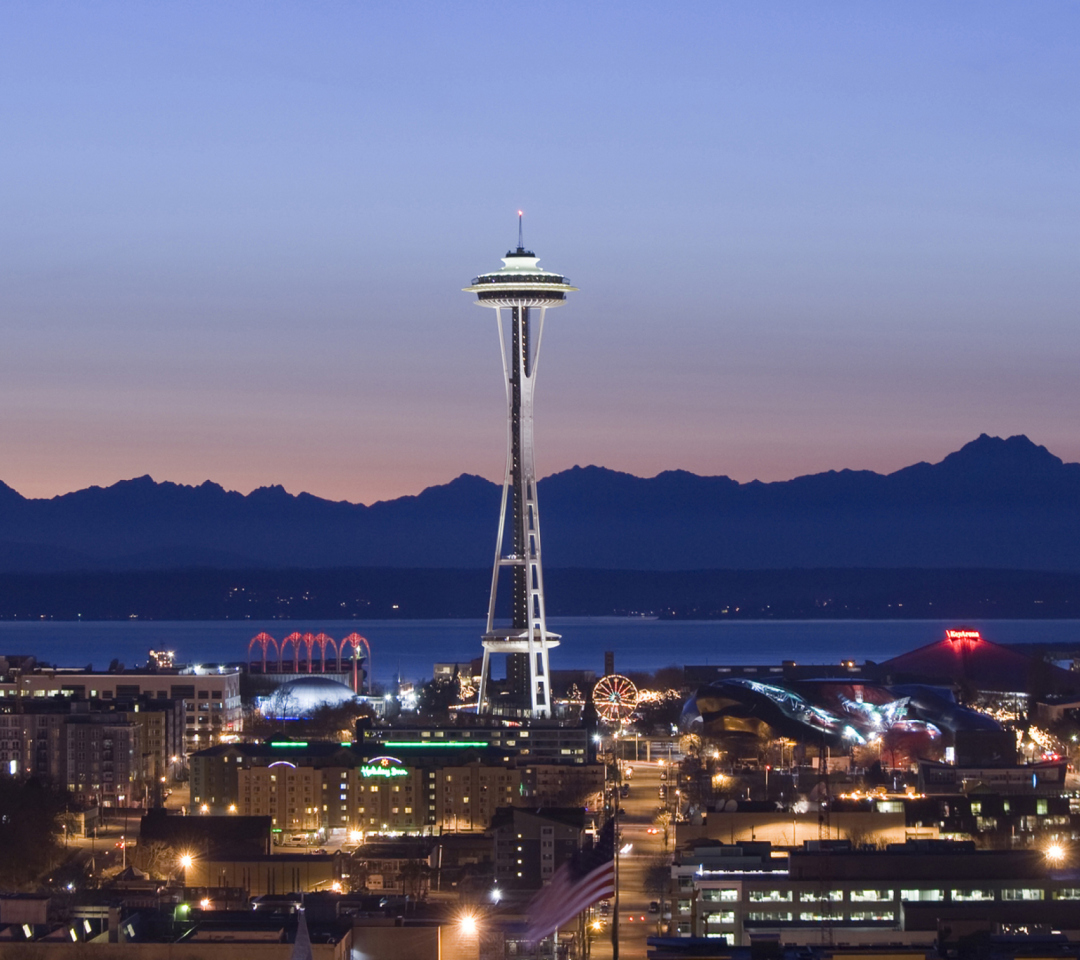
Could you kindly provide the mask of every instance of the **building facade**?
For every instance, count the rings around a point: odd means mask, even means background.
[[[721,938],[734,947],[749,944],[751,936],[776,935],[784,943],[820,943],[823,931],[849,943],[892,942],[931,943],[938,933],[922,924],[912,930],[906,918],[921,906],[931,905],[940,916],[973,906],[1080,902],[1080,882],[1054,878],[1042,851],[977,851],[974,844],[943,841],[915,841],[877,850],[852,850],[838,844],[815,850],[813,843],[785,857],[776,857],[769,843],[715,844],[683,850],[672,869],[673,935]]]
[[[16,703],[21,699],[57,697],[104,701],[147,698],[162,700],[183,700],[185,713],[184,750],[189,753],[217,742],[224,736],[241,732],[244,727],[239,684],[240,671],[220,669],[213,672],[182,673],[178,671],[97,673],[84,671],[34,667],[27,670],[10,670],[0,682],[0,703]]]
[[[491,825],[495,849],[495,881],[507,889],[537,890],[553,876],[554,872],[580,849],[583,840],[585,823],[584,811],[579,808],[535,808],[507,807],[498,811]]]

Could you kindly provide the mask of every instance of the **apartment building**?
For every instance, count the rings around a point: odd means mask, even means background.
[[[183,752],[184,706],[181,701],[149,699],[133,700],[81,700],[63,696],[0,701],[0,775],[19,777],[33,776],[59,784],[80,796],[100,796],[104,802],[118,802],[121,795],[127,803],[145,800],[163,783],[171,782],[179,772]],[[78,767],[79,758],[69,754],[69,744],[79,742],[79,736],[72,742],[67,729],[71,724],[132,724],[139,728],[139,761],[129,768],[113,765],[108,771],[113,777],[91,778],[92,769]],[[80,788],[80,778],[69,773],[86,774],[85,783],[99,783],[102,790]],[[130,777],[125,782],[113,779],[120,773]]]
[[[131,804],[133,790],[140,790],[146,779],[143,764],[142,729],[138,724],[119,720],[106,714],[71,716],[63,728],[67,788],[77,802],[107,807]]]
[[[507,889],[534,890],[539,888],[552,877],[555,871],[581,847],[585,823],[584,811],[580,808],[534,808],[506,807],[498,811],[491,826],[495,847],[495,881]]]
[[[144,698],[184,701],[184,752],[189,753],[217,742],[225,735],[242,731],[242,712],[238,670],[222,668],[191,672],[170,671],[101,673],[88,671],[50,668],[27,664],[20,667],[11,667],[0,679],[0,704],[38,698],[65,697],[86,700],[130,700]]]

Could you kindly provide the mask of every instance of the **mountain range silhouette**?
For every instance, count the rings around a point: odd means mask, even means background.
[[[963,568],[1080,571],[1080,464],[1066,463],[1023,435],[1004,439],[982,435],[936,464],[918,463],[887,475],[845,469],[769,483],[737,481],[673,470],[645,479],[595,466],[573,468],[544,478],[539,484],[544,560],[547,567],[666,571],[718,569],[749,570],[796,568]],[[190,487],[143,477],[45,499],[27,499],[0,482],[0,572],[23,573],[93,570],[260,569],[366,567],[401,568],[484,568],[492,563],[500,490],[493,482],[468,474],[415,495],[367,505],[331,501],[270,486],[242,495],[210,482]]]

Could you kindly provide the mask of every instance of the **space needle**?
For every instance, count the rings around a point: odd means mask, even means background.
[[[491,655],[505,655],[513,711],[537,718],[551,716],[549,650],[559,644],[559,635],[547,630],[541,559],[541,542],[533,443],[533,406],[536,374],[547,309],[562,305],[568,292],[576,290],[563,276],[540,269],[536,255],[523,247],[521,214],[519,210],[519,232],[517,249],[507,252],[500,270],[478,276],[464,291],[477,294],[477,305],[494,308],[499,337],[508,410],[506,463],[486,628],[482,638],[483,654],[477,711],[492,713]],[[501,572],[505,568],[511,569],[511,618],[509,626],[497,626],[494,620]],[[508,525],[513,535],[505,537]]]

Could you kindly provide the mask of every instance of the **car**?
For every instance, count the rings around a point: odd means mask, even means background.
[[[667,775],[666,771],[662,771],[660,775],[660,780],[663,782],[667,780]]]
[[[651,835],[655,835],[659,833],[659,828],[654,826],[647,828],[646,832]]]
[[[650,914],[654,914],[659,913],[659,903],[656,901],[651,901],[649,904],[648,911]]]
[[[599,911],[601,915],[608,915],[610,912],[611,906],[610,901],[604,900],[599,903]]]

